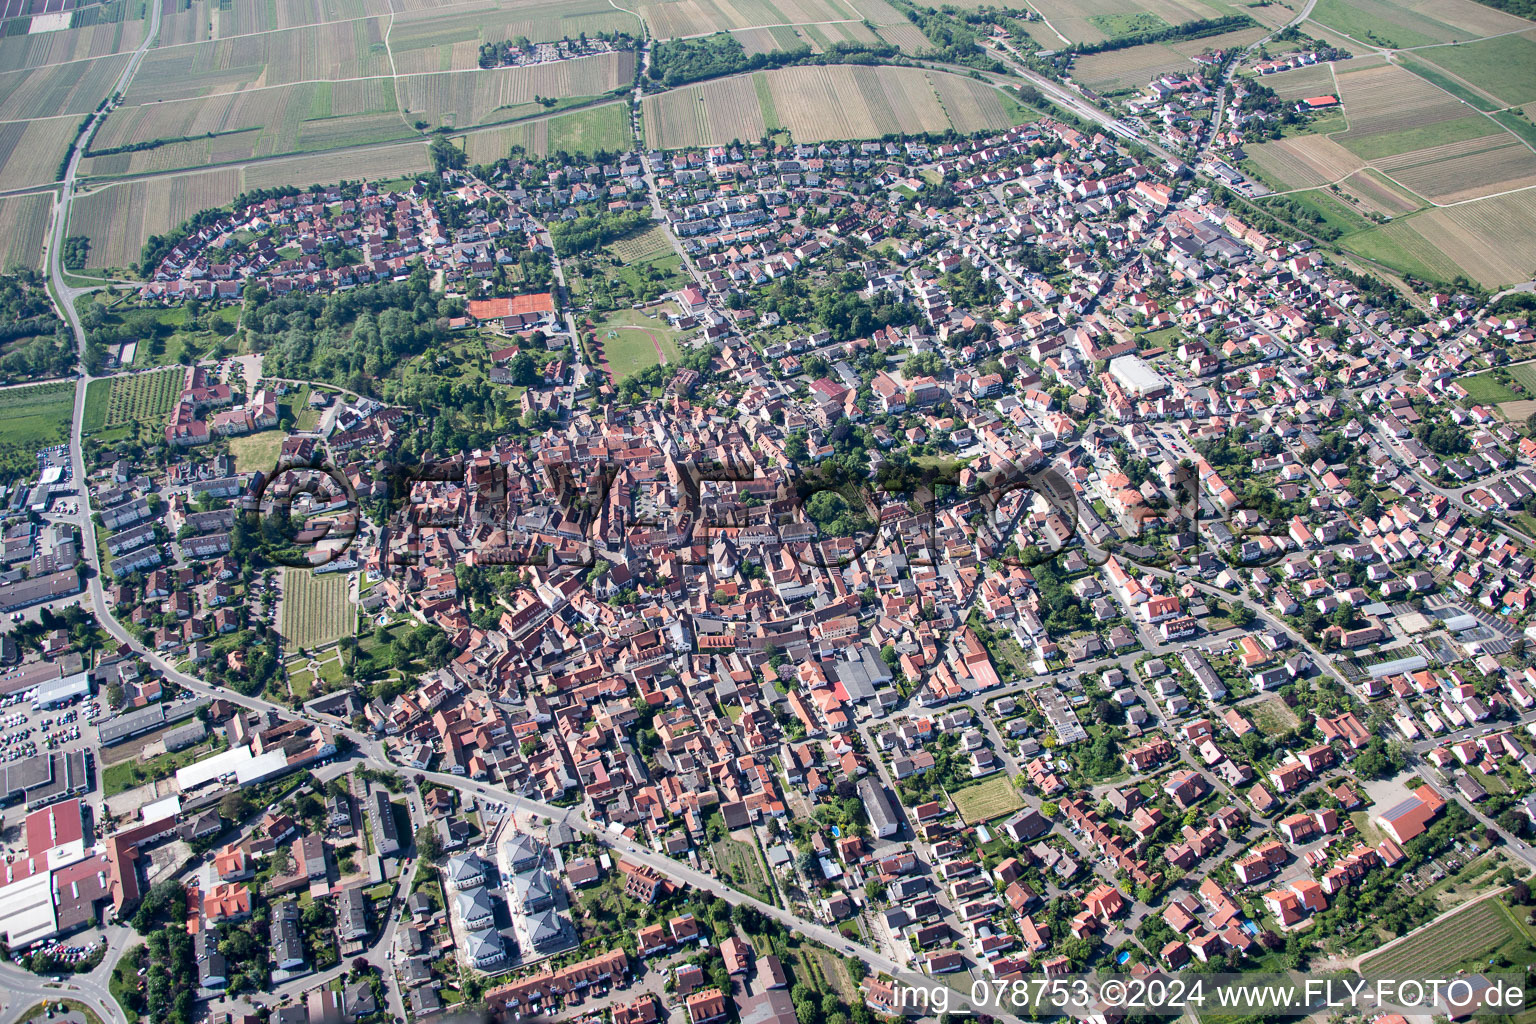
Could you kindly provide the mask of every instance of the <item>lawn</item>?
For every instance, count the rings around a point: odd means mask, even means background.
[[[268,430],[245,436],[229,438],[229,453],[235,457],[237,473],[244,474],[257,471],[266,472],[275,469],[286,434],[280,430]]]
[[[711,844],[715,864],[721,878],[732,886],[765,903],[775,903],[773,893],[755,844],[750,841],[740,841],[728,836]]]
[[[951,797],[962,819],[969,824],[988,821],[1011,813],[1024,807],[1024,802],[1015,789],[1011,778],[1006,775],[998,775],[986,781],[954,792]]]
[[[83,434],[88,435],[105,428],[108,411],[109,398],[112,387],[112,379],[104,378],[91,381],[87,387],[82,427]]]
[[[1413,933],[1396,944],[1366,958],[1360,965],[1360,974],[1369,977],[1428,977],[1434,972],[1447,970],[1472,958],[1480,957],[1519,935],[1496,897],[1492,897],[1443,918]]]
[[[59,444],[67,439],[72,417],[75,385],[69,381],[0,389],[0,480],[15,475],[30,476],[36,472],[36,452],[41,448]]]
[[[1483,373],[1461,378],[1456,381],[1468,392],[1471,401],[1481,404],[1498,403],[1518,400],[1522,397],[1495,377],[1493,370]]]
[[[307,569],[288,568],[284,571],[280,612],[281,632],[287,641],[296,647],[310,650],[333,643],[354,630],[354,608],[347,597],[349,575],[337,572],[317,574]]]

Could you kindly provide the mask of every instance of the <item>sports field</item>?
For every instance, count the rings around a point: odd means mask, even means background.
[[[602,364],[615,382],[649,367],[676,360],[680,354],[675,333],[662,318],[650,319],[637,310],[619,310],[596,327],[596,339],[602,355]]]
[[[288,568],[284,571],[280,615],[280,631],[290,647],[312,650],[332,643],[353,632],[355,617],[354,607],[348,598],[348,574],[340,572],[317,574],[307,569]]]

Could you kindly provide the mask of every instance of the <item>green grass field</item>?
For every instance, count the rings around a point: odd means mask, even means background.
[[[16,475],[31,476],[36,470],[35,456],[38,449],[60,443],[67,439],[72,416],[75,385],[67,381],[0,390],[0,480]]]
[[[1432,972],[1445,970],[1475,957],[1479,957],[1520,936],[1497,898],[1491,898],[1446,917],[1409,936],[1391,947],[1368,957],[1360,963],[1360,973],[1367,977],[1428,977]]]
[[[108,377],[92,381],[88,383],[82,425],[83,434],[92,434],[105,428],[112,382]]]
[[[1169,27],[1168,22],[1157,15],[1145,12],[1122,12],[1118,13],[1091,15],[1086,19],[1111,39],[1134,34],[1161,30]]]
[[[951,796],[961,816],[966,823],[971,824],[987,821],[1009,814],[1024,807],[1024,802],[1012,784],[1012,779],[1006,775],[997,775],[984,782],[953,792]]]
[[[284,572],[280,614],[281,632],[291,646],[311,650],[333,643],[354,630],[354,609],[347,596],[349,576],[344,573],[315,574],[312,570],[289,568]]]
[[[1353,209],[1349,204],[1323,187],[1289,194],[1285,198],[1317,214],[1323,222],[1343,234],[1347,234],[1371,228],[1372,222]]]
[[[1396,48],[1426,45],[1450,41],[1456,31],[1438,22],[1392,4],[1370,0],[1319,0],[1312,12],[1312,19],[1361,42]]]
[[[1400,57],[1404,67],[1478,110],[1487,111],[1498,109],[1499,105],[1480,92],[1473,89],[1438,66],[1422,59],[1415,53]],[[1461,46],[1440,48],[1448,52],[1459,50]],[[1432,50],[1420,52],[1436,52]]]
[[[613,103],[552,118],[547,127],[547,148],[550,153],[591,154],[599,151],[613,153],[628,150],[632,141],[631,121],[627,104]]]
[[[1523,397],[1494,377],[1493,372],[1487,372],[1458,379],[1457,383],[1467,390],[1472,401],[1481,404],[1495,403],[1519,400]]]
[[[1439,68],[1504,101],[1504,105],[1516,105],[1536,100],[1536,42],[1524,35],[1509,35],[1452,46],[1435,48],[1415,53],[1409,66],[1417,73],[1422,73],[1418,61],[1429,61]],[[1438,79],[1430,78],[1438,84],[1444,85]]]
[[[659,363],[658,348],[668,361],[675,361],[680,355],[675,334],[660,316],[653,320],[638,310],[620,310],[612,314],[596,327],[597,340],[603,348],[610,371],[616,381]]]
[[[255,471],[267,472],[276,467],[282,444],[287,435],[281,430],[268,430],[245,436],[229,438],[229,453],[235,457],[238,472],[242,474]]]

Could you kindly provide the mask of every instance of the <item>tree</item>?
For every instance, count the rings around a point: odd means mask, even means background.
[[[429,145],[428,153],[435,172],[440,173],[446,170],[463,168],[467,163],[465,153],[457,147],[443,135],[437,135]]]
[[[434,861],[440,857],[442,853],[441,843],[436,831],[432,826],[428,825],[418,829],[415,834],[415,841],[418,854],[423,860]]]
[[[241,822],[250,814],[252,809],[249,799],[244,792],[238,790],[225,795],[221,800],[219,806],[220,815],[226,820],[232,822]]]

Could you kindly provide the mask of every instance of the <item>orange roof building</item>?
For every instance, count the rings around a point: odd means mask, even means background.
[[[534,293],[507,298],[496,298],[480,300],[471,300],[467,305],[468,314],[476,320],[482,321],[529,313],[554,315],[555,307],[551,293]]]

